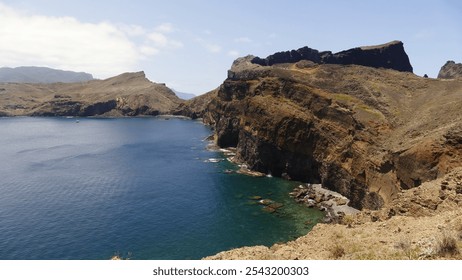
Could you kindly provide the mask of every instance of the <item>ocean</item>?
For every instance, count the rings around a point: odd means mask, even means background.
[[[239,168],[228,161],[222,152],[207,149],[208,142],[203,140],[212,132],[199,121],[155,118],[42,118],[20,117],[0,119],[0,259],[25,260],[54,260],[67,259],[80,260],[109,259],[115,255],[129,259],[198,259],[221,251],[244,246],[265,245],[288,241],[305,234],[324,216],[322,212],[296,204],[287,194],[300,183],[269,177],[256,178],[230,172]],[[272,214],[257,202],[258,196],[284,205]]]

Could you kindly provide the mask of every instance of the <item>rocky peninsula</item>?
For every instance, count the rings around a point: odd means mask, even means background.
[[[414,74],[402,42],[394,41],[383,45],[356,48],[335,54],[319,51],[306,47],[293,51],[277,53],[264,59],[251,56],[236,59],[228,73],[228,77],[219,88],[180,106],[176,113],[203,118],[204,122],[213,128],[217,145],[236,148],[236,158],[254,171],[306,182],[317,183],[348,198],[348,205],[361,210],[361,214],[349,215],[337,225],[318,225],[306,236],[286,245],[240,249],[212,257],[221,259],[236,258],[413,258],[459,258],[460,239],[455,235],[459,229],[459,206],[462,201],[459,193],[440,194],[440,181],[459,177],[457,169],[462,163],[462,112],[462,81],[457,79],[445,80],[420,77]],[[437,253],[438,238],[445,231],[456,242],[454,254]],[[350,248],[337,248],[339,252],[330,254],[339,237],[333,236],[337,231],[346,241],[356,244]],[[399,230],[403,242],[412,242],[400,245],[398,240],[390,239]],[[381,236],[368,243],[366,237],[379,231]],[[365,253],[363,246],[374,249],[378,254]],[[402,202],[406,207],[398,209],[391,206]],[[303,246],[304,242],[309,242],[320,249]],[[421,198],[408,199],[412,194],[421,194]],[[380,252],[386,243],[390,251]],[[445,220],[446,226],[438,228],[438,224]],[[430,246],[433,253],[425,251]],[[355,224],[356,230],[349,230]],[[426,227],[420,226],[419,219]]]
[[[416,76],[401,41],[393,41],[382,45],[355,48],[336,53],[304,47],[296,50],[279,52],[264,58],[249,55],[235,60],[228,72],[228,77],[218,88],[191,100],[182,101],[164,84],[148,81],[143,72],[123,74],[114,78],[73,83],[32,84],[28,83],[0,83],[0,116],[130,116],[171,114],[199,118],[213,129],[215,144],[222,148],[233,148],[234,161],[242,163],[254,174],[266,174],[321,185],[326,189],[313,192],[309,187],[303,186],[291,194],[302,203],[312,204],[332,210],[339,206],[351,207],[362,211],[332,211],[335,223],[316,225],[310,233],[286,244],[279,244],[268,248],[261,246],[237,249],[210,257],[216,259],[420,259],[461,258],[462,224],[462,122],[462,81],[460,77],[460,65],[450,60],[443,66],[437,79]]]
[[[181,100],[165,84],[151,82],[145,76],[144,71],[134,73],[126,73],[104,80],[91,80],[82,82],[66,83],[20,83],[14,82],[0,83],[0,116],[110,116],[114,117],[121,116],[134,116],[147,115],[152,116],[169,113],[180,104]]]

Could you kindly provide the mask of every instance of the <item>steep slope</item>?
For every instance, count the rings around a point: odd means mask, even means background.
[[[261,246],[245,247],[219,253],[206,259],[278,259],[355,259],[458,259],[462,259],[462,197],[462,169],[458,168],[443,178],[425,183],[418,187],[411,190],[404,190],[398,195],[392,204],[378,211],[365,211],[355,216],[346,216],[341,224],[318,224],[306,235],[285,244],[276,244],[270,247]]]
[[[29,115],[36,116],[94,116],[98,115],[115,116],[155,115],[168,113],[180,103],[180,99],[168,88],[163,84],[157,84],[148,80],[143,72],[127,73],[104,80],[96,80],[80,83],[29,84],[18,84],[12,83],[0,84],[0,114],[11,116]]]
[[[5,83],[5,82],[20,83],[53,83],[62,82],[66,83],[79,82],[83,82],[93,80],[93,76],[90,74],[82,72],[65,71],[44,67],[28,67],[25,66],[21,67],[12,68],[4,67],[0,68],[0,82]]]
[[[250,168],[262,172],[308,182],[317,182],[350,198],[352,207],[377,209],[389,202],[402,190],[417,187],[423,182],[438,178],[462,163],[461,145],[462,133],[461,119],[462,113],[459,109],[462,105],[462,81],[444,81],[422,78],[406,72],[353,65],[318,64],[311,61],[302,60],[296,63],[281,63],[270,66],[262,66],[253,62],[254,57],[250,56],[236,60],[229,72],[228,77],[216,92],[202,114],[205,122],[214,127],[217,144],[222,147],[236,146],[238,159],[247,163]]]
[[[329,64],[309,58],[290,60],[297,55],[290,52],[287,61],[287,51],[277,63],[257,62],[253,56],[236,59],[228,73],[228,79],[214,92],[207,96],[208,105],[200,115],[214,128],[216,143],[222,147],[236,146],[237,158],[253,169],[266,173],[314,183],[321,182],[323,186],[341,193],[350,199],[350,205],[363,210],[358,214],[347,214],[339,224],[318,224],[307,235],[285,244],[276,244],[270,247],[260,246],[240,248],[220,253],[206,259],[462,259],[462,168],[462,79],[445,80],[423,78],[407,72],[352,65]]]

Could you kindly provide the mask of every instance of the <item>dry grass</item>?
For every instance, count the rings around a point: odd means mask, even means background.
[[[453,257],[459,255],[460,252],[458,246],[457,241],[455,237],[446,233],[438,240],[438,241],[436,249],[436,255],[442,257]]]
[[[345,255],[345,251],[344,247],[338,244],[335,244],[334,246],[330,248],[330,257],[333,259],[340,259]]]
[[[343,216],[342,220],[342,224],[347,225],[348,228],[351,228],[354,222],[354,218],[353,215],[347,215]]]

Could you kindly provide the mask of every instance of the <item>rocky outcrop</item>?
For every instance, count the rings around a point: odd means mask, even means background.
[[[445,82],[422,78],[410,73],[353,65],[320,64],[304,60],[294,63],[274,64],[270,67],[253,63],[255,57],[249,56],[235,61],[228,74],[228,78],[209,98],[208,104],[201,114],[205,122],[213,127],[217,144],[222,147],[236,146],[236,158],[254,170],[279,176],[312,183],[318,183],[349,198],[351,207],[359,208],[378,209],[390,202],[402,190],[416,187],[425,182],[440,177],[462,163],[462,156],[459,139],[462,132],[458,129],[462,116],[459,109],[462,104],[462,81]]]
[[[405,72],[412,72],[413,70],[401,41],[393,41],[389,43],[381,45],[355,48],[333,54],[332,52],[328,51],[319,52],[319,51],[308,47],[304,47],[297,50],[276,53],[264,59],[258,57],[252,58],[252,63],[258,64],[264,66],[271,66],[275,64],[288,63],[295,63],[304,60],[308,60],[320,64],[331,64],[352,65],[350,64],[381,68],[392,69]]]
[[[168,88],[163,84],[154,83],[146,79],[144,72],[128,73],[104,80],[94,80],[83,83],[28,84],[10,83],[1,85],[2,90],[0,96],[0,111],[9,116],[27,115],[38,116],[123,116],[156,115],[169,113],[180,104],[181,100]]]
[[[462,63],[456,63],[453,61],[447,61],[445,65],[441,67],[438,76],[439,79],[451,79],[462,78]]]

